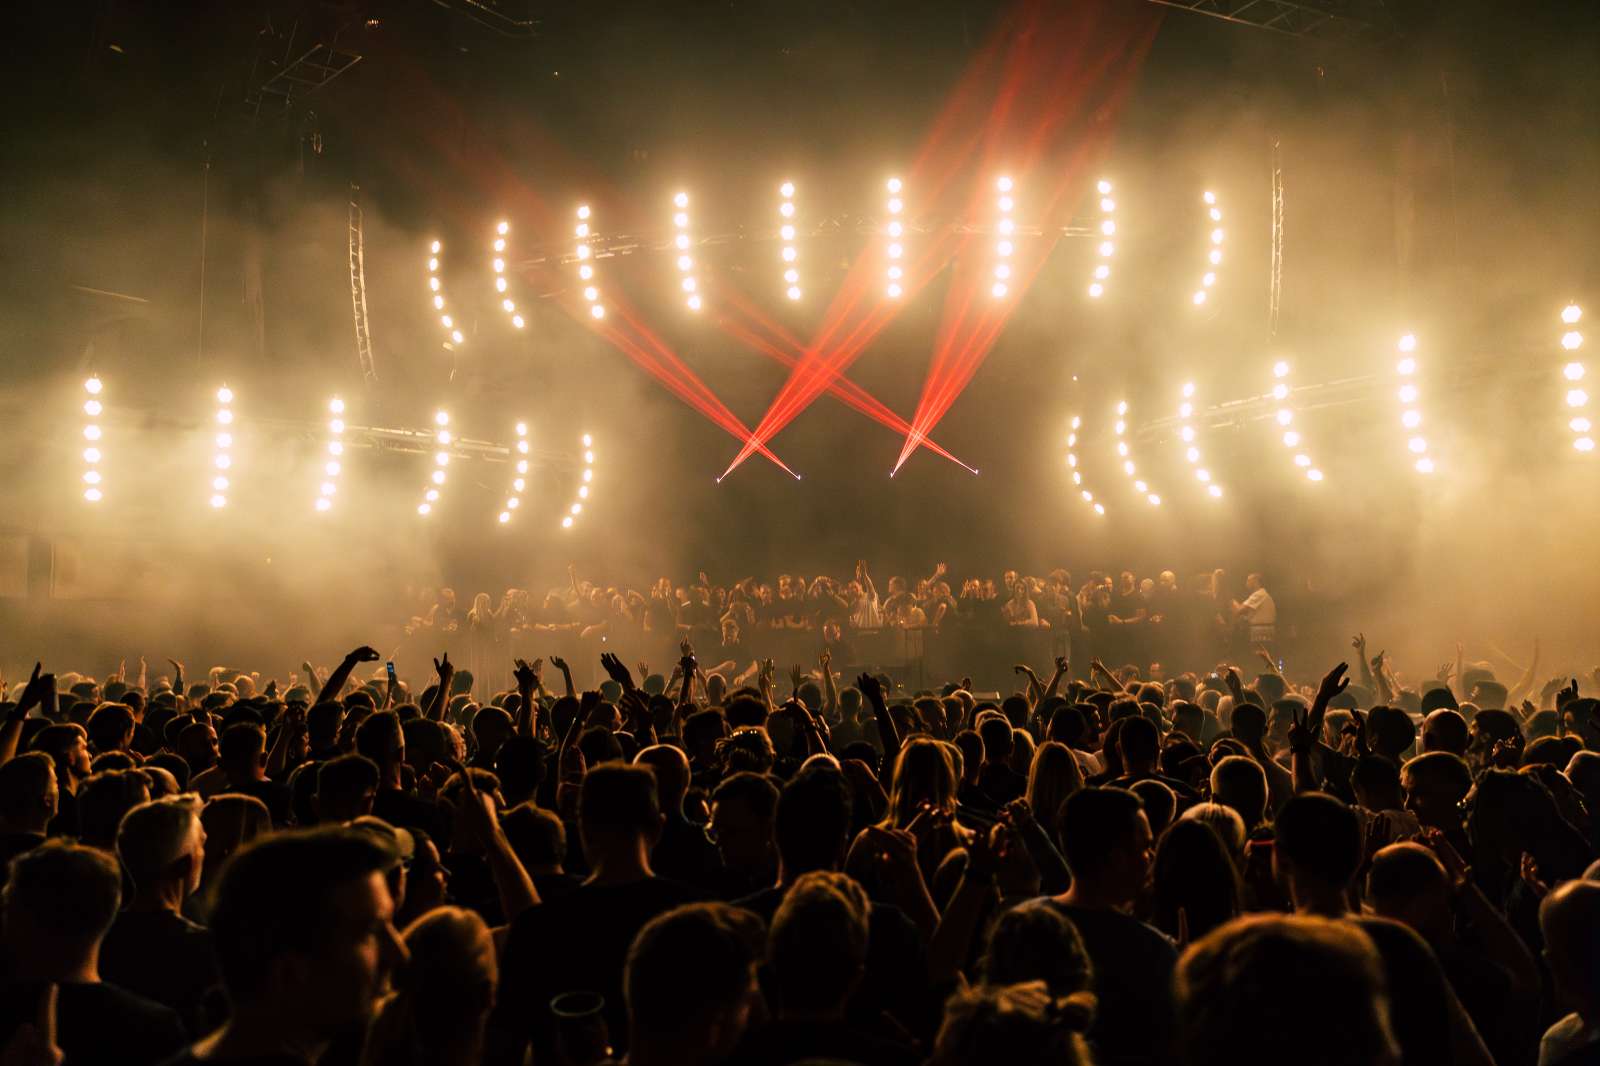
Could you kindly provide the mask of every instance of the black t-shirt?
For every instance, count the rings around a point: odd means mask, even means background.
[[[8,833],[0,835],[0,886],[4,886],[9,878],[9,868],[11,860],[32,850],[45,842],[46,838],[43,834],[31,833]]]
[[[850,1019],[858,1023],[869,1023],[885,1011],[915,1036],[930,1039],[940,1020],[941,1005],[928,980],[927,945],[921,933],[902,910],[890,904],[874,901],[869,916],[867,953],[862,980],[847,1008]],[[754,913],[770,926],[786,890],[782,887],[770,887],[735,901],[734,905]]]
[[[1027,779],[1005,764],[985,762],[979,771],[978,784],[981,790],[997,804],[1002,806],[1006,803],[1025,795],[1027,787]]]
[[[181,1052],[189,1038],[177,1013],[167,1007],[103,981],[99,982],[60,982],[57,1001],[57,1043],[63,1053],[63,1066],[154,1066]],[[26,986],[11,985],[2,993],[7,1001],[35,1003],[43,988],[31,983]],[[9,1040],[9,1032],[0,1038]]]
[[[1051,903],[1077,927],[1093,967],[1098,1006],[1088,1037],[1100,1066],[1170,1062],[1176,1019],[1176,1008],[1172,985],[1178,954],[1173,942],[1153,927],[1121,913]]]
[[[501,962],[500,985],[491,1022],[499,1045],[503,1036],[544,1043],[551,1020],[549,1005],[552,998],[567,991],[591,991],[603,995],[611,1042],[620,1052],[626,1043],[626,1012],[622,992],[622,972],[627,952],[639,930],[651,919],[675,907],[704,898],[700,891],[678,882],[654,877],[623,885],[585,884],[568,894],[525,911],[512,922]]]
[[[773,1020],[746,1035],[728,1061],[731,1066],[787,1066],[792,1063],[822,1061],[857,1064],[861,1066],[917,1066],[923,1059],[909,1044],[895,1041],[851,1022],[806,1020],[802,1021]]]
[[[1419,935],[1403,924],[1378,917],[1350,917],[1371,938],[1381,958],[1391,1003],[1390,1017],[1404,1066],[1448,1061],[1450,1038],[1448,1002],[1450,992],[1447,981],[1436,957]]]
[[[303,1059],[288,1055],[271,1055],[237,1058],[197,1058],[192,1052],[187,1050],[180,1055],[165,1062],[161,1066],[307,1066]]]
[[[120,912],[102,942],[99,957],[99,971],[104,980],[176,1010],[196,1035],[206,1024],[220,1019],[205,1010],[209,999],[214,1007],[222,984],[209,930],[169,910]]]
[[[422,830],[434,841],[441,853],[448,849],[450,820],[437,804],[399,789],[379,788],[374,801],[373,814],[393,826]]]
[[[267,806],[275,829],[289,828],[291,824],[291,793],[288,786],[269,780],[257,780],[238,787],[230,786],[223,791],[252,796],[260,800]]]
[[[651,867],[659,876],[710,891],[718,885],[722,864],[716,847],[707,836],[704,828],[689,821],[680,815],[668,814],[661,836],[650,854]]]

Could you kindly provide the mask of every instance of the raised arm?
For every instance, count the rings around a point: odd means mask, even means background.
[[[1044,693],[1043,699],[1047,700],[1056,696],[1061,682],[1069,670],[1069,659],[1065,656],[1057,656],[1054,661],[1055,670],[1050,683]]]
[[[516,724],[516,735],[530,739],[536,736],[537,730],[536,691],[540,683],[540,670],[544,660],[536,659],[532,665],[521,659],[516,659],[514,676],[517,683],[520,704]]]
[[[435,721],[441,720],[450,697],[450,689],[454,674],[454,665],[448,660],[448,652],[444,652],[442,659],[433,659],[438,678],[434,691],[422,709],[423,717]]]
[[[899,752],[901,745],[901,740],[894,722],[888,711],[882,687],[876,678],[868,673],[862,673],[856,682],[858,687],[871,705],[886,760],[891,758]]]
[[[341,662],[340,666],[334,669],[319,691],[315,702],[320,703],[338,700],[344,686],[357,664],[376,661],[381,657],[376,650],[368,646],[361,646],[348,653]],[[308,674],[315,680],[308,663],[306,664]]]
[[[1532,693],[1539,664],[1540,656],[1540,640],[1535,636],[1532,658],[1527,669],[1507,695],[1507,706],[1513,706],[1520,702]]]
[[[17,704],[0,729],[0,765],[9,762],[16,754],[25,720],[30,710],[42,701],[42,693],[47,686],[53,693],[54,685],[54,675],[41,675],[42,664],[36,662],[29,680],[22,693]]]
[[[1098,658],[1093,658],[1090,663],[1091,675],[1098,675],[1106,684],[1111,692],[1121,692],[1126,691],[1125,687]]]
[[[468,769],[458,762],[451,766],[462,782],[459,798],[463,804],[467,821],[485,848],[487,861],[501,902],[503,920],[508,924],[525,911],[540,904],[541,900],[530,876],[512,847],[500,823],[493,796],[479,791]]]
[[[565,659],[560,656],[552,655],[550,661],[562,673],[566,697],[577,698],[577,694],[569,666]]]
[[[819,656],[819,666],[823,682],[824,704],[822,710],[824,718],[837,717],[839,702],[837,689],[831,670],[831,653],[825,648]]]

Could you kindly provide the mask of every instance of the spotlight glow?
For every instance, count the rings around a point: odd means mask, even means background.
[[[526,460],[519,460],[514,465],[518,475],[513,478],[503,507],[498,516],[498,521],[502,524],[508,524],[514,511],[519,508],[526,481],[521,475],[526,472]],[[513,450],[507,450],[508,458],[516,453],[527,454],[529,447],[527,438],[528,428],[526,421],[518,421],[514,426],[514,433],[517,439]]]
[[[901,178],[893,177],[887,181],[887,188],[890,195],[886,205],[889,217],[886,229],[890,242],[888,246],[889,262],[886,275],[888,280],[885,290],[888,299],[898,299],[904,290],[898,280],[904,275],[902,269],[897,261],[903,253],[902,236],[905,228],[900,217],[905,207],[900,195],[903,185]]]
[[[704,305],[697,292],[698,284],[692,271],[693,261],[687,256],[679,256],[678,263],[681,290],[687,294],[685,303],[690,310],[698,312]],[[678,249],[687,249],[690,242],[689,228],[690,220],[687,210],[689,200],[687,192],[680,191],[673,196],[673,203],[678,209],[673,216],[673,223],[676,230],[675,242]],[[785,200],[780,208],[780,212],[786,217],[793,215],[794,206],[791,201]],[[683,264],[688,260],[689,266]]]
[[[794,215],[794,203],[795,187],[792,181],[785,181],[780,187],[780,216],[785,220],[780,229],[780,259],[786,266],[783,276],[787,286],[785,292],[790,301],[798,301],[802,297],[798,270],[792,265],[797,261],[798,251],[795,243],[796,229],[790,222]],[[680,270],[683,263],[680,258]]]
[[[578,224],[574,230],[578,241],[575,251],[579,264],[578,272],[581,280],[588,282],[594,278],[594,267],[587,261],[592,257],[590,227],[587,221],[591,216],[591,211],[588,205],[581,205],[577,210]],[[589,307],[591,317],[598,322],[606,316],[604,306],[600,301],[600,292],[596,286],[588,285],[584,290],[583,295]],[[687,239],[680,234],[683,244],[679,247],[687,247]]]
[[[577,493],[577,500],[570,505],[568,514],[563,518],[560,526],[564,529],[572,529],[574,522],[574,516],[581,514],[583,507],[582,501],[589,497],[589,485],[593,482],[595,462],[595,454],[593,450],[593,436],[585,432],[580,439],[583,449],[582,460],[583,464],[580,483]]]
[[[428,279],[428,289],[432,294],[431,303],[434,311],[444,311],[447,302],[443,290],[440,268],[439,254],[442,248],[441,241],[435,240],[430,243],[430,256],[427,261]],[[459,347],[464,344],[464,336],[460,330],[454,329],[451,317],[446,315],[440,319],[449,340],[444,346],[448,348]],[[496,259],[499,269],[497,273],[503,271],[503,261]]]
[[[215,396],[217,404],[214,420],[220,425],[231,425],[235,418],[231,406],[235,394],[228,386],[224,385],[217,389]],[[232,463],[231,452],[233,441],[231,433],[217,433],[214,442],[213,465],[219,470],[229,469]],[[210,499],[211,507],[221,509],[227,505],[228,500],[224,491],[229,481],[221,476],[212,481],[214,492]]]
[[[1180,429],[1179,434],[1181,441],[1185,444],[1184,457],[1193,470],[1197,482],[1207,485],[1208,496],[1218,500],[1224,494],[1221,485],[1210,483],[1210,474],[1202,464],[1203,458],[1201,451],[1195,443],[1199,434],[1193,422],[1194,406],[1192,399],[1196,391],[1196,386],[1192,383],[1187,383],[1182,386],[1180,391],[1182,399],[1179,406]],[[1202,472],[1207,473],[1205,478],[1199,477]]]
[[[997,215],[996,229],[1000,234],[1008,236],[1014,232],[1014,221],[1012,214],[1015,205],[1013,198],[1009,194],[1013,187],[1013,180],[1008,176],[1002,176],[995,182],[1000,193],[996,201]],[[1012,253],[1012,241],[1002,240],[996,244],[996,261],[993,272],[996,281],[990,290],[995,299],[1005,298],[1009,290],[1003,280],[1010,276],[1009,258]]]
[[[1207,262],[1214,268],[1222,262],[1222,246],[1226,233],[1220,225],[1214,225],[1209,234],[1209,238],[1211,246],[1207,254]],[[1218,273],[1214,269],[1203,271],[1200,286],[1191,297],[1193,306],[1202,308],[1208,301],[1208,290],[1215,286],[1218,280]],[[1213,223],[1221,223],[1222,215],[1215,193],[1208,190],[1203,193],[1202,200],[1207,207],[1207,219]]]
[[[435,453],[434,459],[435,465],[429,477],[430,486],[425,489],[424,500],[418,507],[418,514],[425,516],[431,513],[433,504],[441,498],[439,488],[445,484],[447,479],[446,467],[449,461],[449,452],[445,450],[452,441],[452,437],[448,428],[451,418],[446,410],[438,409],[434,416],[435,431],[433,435],[434,443],[440,450]]]
[[[1130,456],[1131,449],[1126,439],[1127,423],[1123,416],[1127,414],[1129,404],[1125,401],[1120,401],[1116,408],[1117,420],[1114,425],[1114,431],[1117,438],[1117,452],[1124,457]],[[1136,492],[1144,495],[1148,504],[1152,506],[1159,506],[1161,501],[1159,494],[1152,491],[1145,480],[1133,480],[1133,487]],[[1136,465],[1131,457],[1125,459],[1122,465],[1124,474],[1131,480],[1135,477]]]
[[[1071,479],[1073,484],[1079,491],[1080,498],[1093,509],[1096,514],[1103,516],[1105,512],[1103,506],[1088,488],[1083,487],[1083,475],[1079,469],[1079,459],[1075,451],[1078,441],[1078,431],[1081,426],[1081,417],[1073,416],[1070,421],[1070,430],[1067,439],[1066,464],[1071,471]]]
[[[495,276],[495,287],[497,292],[503,294],[507,291],[506,262],[502,255],[506,250],[508,242],[506,238],[510,229],[509,222],[502,220],[496,226],[497,237],[491,242],[495,255],[490,264]],[[501,301],[502,310],[508,315],[514,328],[520,330],[526,325],[523,318],[517,311],[517,307],[513,299],[507,297]]]
[[[83,403],[83,409],[88,419],[83,428],[83,435],[86,440],[93,442],[101,441],[103,435],[100,425],[96,421],[103,409],[101,401],[97,399],[103,392],[103,381],[96,375],[86,379],[83,386],[85,394],[90,398]],[[82,456],[86,468],[81,480],[89,486],[83,493],[84,500],[91,503],[99,502],[103,497],[101,486],[103,482],[102,473],[98,466],[102,460],[102,452],[99,447],[91,446],[83,449]]]
[[[1113,216],[1116,204],[1109,196],[1112,186],[1110,182],[1102,179],[1097,184],[1097,190],[1101,193],[1100,206],[1102,217],[1100,228],[1101,234],[1108,238],[1117,231]],[[1088,291],[1091,299],[1098,299],[1105,293],[1105,282],[1109,277],[1111,272],[1109,263],[1102,261],[1096,265],[1093,271],[1094,280],[1090,285]],[[1109,260],[1115,252],[1115,244],[1108,239],[1101,242],[1098,247],[1098,255],[1101,260]]]
[[[1288,381],[1291,369],[1287,361],[1279,360],[1273,364],[1272,375],[1275,381],[1271,391],[1272,398],[1279,404],[1275,413],[1275,423],[1286,430],[1281,434],[1280,441],[1285,449],[1293,452],[1292,460],[1297,467],[1305,472],[1307,479],[1317,483],[1323,480],[1322,472],[1314,467],[1308,454],[1301,447],[1303,438],[1299,432],[1287,429],[1294,421],[1293,407],[1287,405],[1291,402],[1292,390]]]
[[[1397,397],[1401,405],[1401,424],[1408,432],[1406,442],[1407,450],[1417,457],[1412,467],[1419,473],[1432,473],[1435,468],[1433,459],[1428,453],[1428,441],[1423,437],[1409,432],[1423,423],[1424,415],[1420,408],[1420,387],[1409,380],[1416,374],[1418,364],[1413,354],[1417,349],[1418,343],[1414,334],[1406,333],[1397,340],[1397,350],[1406,356],[1397,364],[1397,375],[1406,380],[1397,391]]]

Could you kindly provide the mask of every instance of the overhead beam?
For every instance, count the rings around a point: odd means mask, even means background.
[[[1382,39],[1394,29],[1381,0],[1210,0],[1148,0],[1153,3],[1298,38],[1334,42]]]

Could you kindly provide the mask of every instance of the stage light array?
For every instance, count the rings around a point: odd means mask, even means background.
[[[897,300],[903,293],[904,270],[903,265],[905,232],[902,217],[904,211],[903,182],[899,177],[890,177],[886,184],[888,195],[886,206],[888,217],[886,227],[888,264],[886,270],[886,297]]]
[[[603,319],[606,313],[604,304],[600,300],[600,293],[595,283],[595,271],[591,241],[591,208],[587,205],[580,205],[576,212],[578,221],[575,227],[576,246],[575,253],[578,263],[578,275],[584,286],[583,295],[589,307],[591,317],[597,320]],[[685,238],[681,247],[688,247]]]
[[[526,324],[513,299],[508,294],[508,281],[506,275],[507,266],[506,255],[508,249],[509,221],[501,220],[496,227],[496,235],[492,243],[493,256],[491,264],[495,277],[495,288],[500,300],[502,310],[508,315],[514,328],[521,330]]]
[[[1198,443],[1198,431],[1194,422],[1196,386],[1191,382],[1183,385],[1181,389],[1181,400],[1178,411],[1179,419],[1179,434],[1184,450],[1185,459],[1192,469],[1196,480],[1204,485],[1209,497],[1220,498],[1225,494],[1222,486],[1215,481],[1205,464]]]
[[[580,482],[576,492],[576,500],[569,506],[567,514],[562,518],[561,525],[563,529],[572,529],[577,516],[581,515],[585,502],[589,499],[594,473],[595,456],[592,435],[585,433],[581,438],[583,466]]]
[[[790,181],[785,181],[780,187],[780,236],[781,240],[780,257],[784,265],[783,276],[787,298],[797,302],[803,295],[800,285],[800,277],[797,265],[798,253],[796,242],[795,207],[795,185]]]
[[[1562,322],[1567,328],[1561,339],[1561,344],[1569,359],[1562,370],[1567,386],[1565,404],[1570,416],[1568,426],[1573,435],[1573,448],[1582,453],[1592,453],[1595,447],[1590,420],[1586,413],[1589,397],[1580,383],[1586,378],[1585,364],[1574,356],[1584,343],[1582,333],[1575,328],[1582,316],[1582,309],[1576,304],[1569,304],[1561,313]]]
[[[464,345],[464,335],[455,319],[448,311],[440,273],[441,263],[442,244],[438,239],[430,243],[428,263],[428,286],[433,309],[439,316],[440,323],[451,343],[456,346]]]
[[[1413,333],[1408,333],[1400,337],[1396,347],[1402,356],[1396,365],[1397,375],[1401,382],[1396,394],[1401,405],[1401,425],[1407,432],[1407,449],[1416,457],[1412,464],[1417,472],[1426,474],[1434,472],[1435,464],[1428,452],[1428,442],[1420,432],[1423,422],[1423,415],[1420,406],[1420,390],[1415,380],[1418,364],[1414,354],[1417,348],[1417,341]]]
[[[680,191],[674,197],[675,212],[673,218],[676,233],[674,240],[677,253],[677,266],[680,278],[680,287],[685,295],[686,307],[697,312],[702,309],[703,301],[698,289],[698,282],[694,272],[694,262],[689,253],[690,244],[688,207],[689,199],[686,192]],[[794,214],[793,200],[787,202],[779,209],[785,218],[792,218]]]
[[[1223,261],[1223,252],[1222,248],[1225,238],[1225,231],[1221,224],[1223,216],[1215,194],[1208,190],[1203,193],[1202,199],[1206,207],[1207,218],[1209,225],[1207,267],[1201,278],[1201,283],[1192,296],[1192,304],[1197,307],[1203,306],[1207,301],[1209,292],[1217,282],[1217,269]]]
[[[331,511],[341,474],[344,452],[343,434],[346,428],[344,420],[345,405],[342,399],[336,396],[329,401],[328,409],[330,417],[327,424],[326,457],[323,461],[322,472],[323,477],[314,506],[317,513]]]
[[[453,438],[448,426],[450,421],[448,413],[441,409],[436,412],[434,419],[437,428],[435,432],[435,443],[438,449],[434,454],[434,468],[430,475],[430,483],[424,494],[424,499],[417,509],[418,514],[425,516],[431,513],[434,504],[438,502],[442,488],[447,479],[447,468],[450,461],[450,454],[448,450]]]
[[[1273,365],[1272,372],[1274,382],[1271,395],[1278,405],[1275,414],[1275,422],[1281,434],[1280,441],[1285,448],[1292,452],[1295,466],[1303,472],[1307,480],[1316,483],[1323,481],[1324,475],[1304,449],[1301,432],[1294,428],[1295,413],[1290,402],[1291,390],[1288,380],[1290,373],[1290,363],[1280,360]]]
[[[101,471],[103,432],[99,419],[103,412],[103,383],[98,376],[90,376],[84,383],[85,400],[81,408],[87,418],[82,431],[86,443],[82,455],[85,465],[82,481],[85,485],[83,496],[87,502],[98,503],[103,497],[103,476]]]
[[[991,289],[992,296],[997,299],[1003,298],[1008,294],[1012,268],[1010,261],[1014,251],[1014,238],[1015,224],[1013,216],[1015,203],[1012,195],[1014,184],[1011,178],[1003,175],[997,179],[996,186],[997,191],[996,206],[997,213],[995,254],[996,260],[993,270],[994,279]]]
[[[1088,295],[1096,300],[1103,295],[1111,272],[1109,261],[1115,251],[1116,222],[1113,217],[1117,205],[1111,195],[1113,188],[1109,181],[1102,179],[1097,184],[1101,217],[1099,228],[1101,238],[1097,248],[1097,254],[1100,261],[1093,270],[1091,282],[1088,287]]]
[[[1071,472],[1072,481],[1082,500],[1092,508],[1095,513],[1102,516],[1106,513],[1103,503],[1097,500],[1090,489],[1085,487],[1077,450],[1081,425],[1081,417],[1073,416],[1070,421],[1067,442],[1066,462]]]
[[[511,449],[514,466],[514,474],[503,510],[498,515],[499,524],[508,524],[516,511],[520,506],[521,494],[525,491],[529,449],[528,428],[525,422],[520,421],[514,425],[516,440]]]
[[[1158,506],[1162,503],[1160,495],[1152,490],[1147,481],[1137,476],[1137,467],[1131,455],[1131,448],[1127,439],[1127,420],[1128,405],[1126,401],[1121,401],[1117,404],[1114,431],[1117,440],[1116,449],[1121,462],[1123,473],[1130,481],[1137,492],[1142,495],[1151,506]]]
[[[216,431],[212,464],[216,472],[211,481],[212,493],[209,504],[216,509],[225,508],[228,502],[227,491],[230,486],[230,472],[232,464],[233,429],[234,415],[232,408],[234,394],[228,386],[224,385],[217,390],[216,397],[217,407],[215,413]]]

